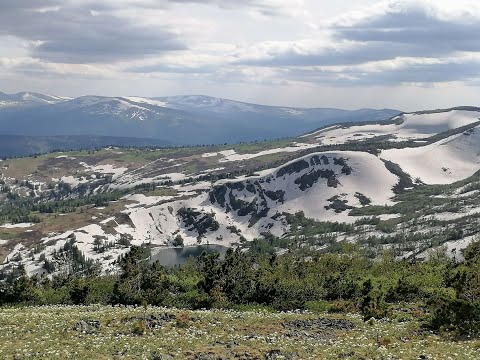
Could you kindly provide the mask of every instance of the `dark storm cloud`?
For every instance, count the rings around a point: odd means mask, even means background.
[[[405,83],[427,83],[438,82],[465,81],[480,77],[480,62],[467,62],[463,63],[428,64],[416,64],[407,66],[399,69],[375,73],[371,73],[366,76],[361,76],[360,82],[369,84],[376,83],[388,83],[392,84]]]
[[[376,61],[388,60],[403,56],[408,53],[415,53],[416,56],[429,57],[433,55],[431,50],[427,49],[418,49],[416,45],[408,44],[393,44],[385,42],[378,42],[376,43],[361,43],[343,49],[331,47],[322,49],[318,51],[301,51],[294,49],[284,51],[271,54],[262,59],[240,60],[236,63],[241,64],[263,66],[323,66],[346,65],[353,65]]]
[[[397,85],[403,83],[428,83],[458,81],[469,81],[475,79],[480,79],[480,62],[476,61],[467,61],[462,63],[458,62],[452,63],[422,64],[410,64],[392,69],[384,69],[381,71],[364,71],[352,69],[339,72],[333,72],[326,70],[312,70],[305,68],[300,68],[290,69],[288,73],[288,79],[326,85],[344,85],[353,86],[376,85]]]
[[[480,51],[480,42],[477,35],[480,31],[480,19],[476,18],[473,22],[468,17],[463,19],[457,18],[450,20],[441,18],[429,12],[425,7],[417,6],[412,6],[397,10],[393,10],[358,23],[353,26],[340,26],[334,27],[336,38],[340,40],[350,40],[360,42],[377,42],[410,45],[410,51],[406,51],[405,55],[415,55],[419,52],[422,56],[426,48],[435,54],[444,53],[449,53],[453,51]]]
[[[163,27],[147,27],[136,24],[129,20],[115,16],[107,12],[108,6],[85,3],[74,4],[70,2],[49,0],[45,1],[33,1],[23,0],[0,4],[0,35],[9,35],[37,43],[31,47],[32,56],[48,61],[72,63],[85,63],[108,62],[140,58],[146,56],[158,54],[168,51],[184,49],[186,47],[176,34]]]
[[[339,46],[309,51],[300,51],[295,49],[273,52],[260,59],[240,60],[239,63],[263,66],[314,66],[351,65],[393,59],[400,57],[420,57],[437,58],[451,56],[459,52],[480,52],[480,42],[477,37],[480,32],[480,18],[476,17],[444,19],[433,13],[425,6],[410,4],[402,6],[394,6],[402,3],[394,3],[382,13],[367,16],[348,25],[336,24],[331,25],[328,29],[332,34],[333,39]]]

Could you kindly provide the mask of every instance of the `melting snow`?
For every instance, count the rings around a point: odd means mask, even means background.
[[[59,155],[61,156],[57,156],[56,159],[63,159],[72,160],[76,160],[76,158],[75,157],[71,157],[66,155]]]
[[[90,170],[94,172],[99,172],[105,174],[109,174],[113,175],[114,180],[124,173],[128,170],[128,168],[122,167],[118,167],[118,168],[113,165],[109,164],[107,164],[92,166],[89,165],[84,162],[82,162],[79,164]]]
[[[391,141],[400,141],[420,139],[429,137],[433,135],[453,129],[471,124],[479,121],[480,113],[475,111],[453,110],[451,111],[428,114],[406,114],[399,116],[394,119],[402,121],[400,125],[392,124],[372,124],[344,127],[337,125],[332,128],[328,128],[320,130],[311,134],[324,145],[332,145],[345,143],[351,141],[355,141],[369,139],[380,136],[392,135]]]
[[[307,149],[316,147],[316,144],[312,144],[294,143],[294,146],[289,146],[281,148],[277,148],[261,151],[257,153],[243,154],[238,154],[232,149],[230,153],[224,152],[220,152],[225,157],[219,160],[220,163],[226,162],[230,162],[246,160],[266,155],[278,153],[285,153],[296,152]]]
[[[73,187],[77,186],[80,184],[90,182],[88,181],[90,180],[85,177],[77,178],[73,176],[63,176],[60,180],[65,183],[70,185]]]
[[[474,132],[468,135],[461,133],[429,145],[416,148],[396,149],[386,150],[381,153],[381,158],[397,163],[404,171],[414,178],[418,178],[423,182],[427,184],[449,184],[470,177],[480,169],[480,127],[476,127]]]
[[[218,156],[218,153],[216,152],[212,152],[214,153],[206,153],[202,154],[202,157],[205,158]]]
[[[155,100],[146,98],[138,97],[124,97],[124,98],[133,102],[139,103],[143,103],[156,106],[165,107],[167,106],[167,103],[163,101]]]
[[[9,229],[14,228],[28,228],[33,226],[35,224],[31,223],[22,223],[12,224],[8,223],[1,226],[0,227]]]

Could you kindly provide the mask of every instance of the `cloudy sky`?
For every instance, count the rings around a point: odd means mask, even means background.
[[[397,0],[389,1],[355,0],[21,0],[1,0],[0,5],[0,92],[14,92],[27,90],[70,96],[79,96],[84,94],[155,96],[186,94],[202,94],[253,102],[277,105],[353,108],[368,107],[391,107],[407,111],[461,105],[480,105],[480,7],[474,0]]]

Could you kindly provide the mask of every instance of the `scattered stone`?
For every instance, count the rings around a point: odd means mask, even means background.
[[[215,345],[224,346],[229,349],[239,345],[236,341],[231,341],[225,342],[221,341],[217,341],[213,344]]]
[[[282,324],[287,331],[285,334],[286,337],[295,338],[313,339],[317,341],[327,342],[336,337],[332,330],[350,330],[354,328],[354,324],[347,320],[333,319],[325,319],[298,320],[287,322]]]
[[[346,353],[342,353],[338,354],[338,358],[340,359],[344,359],[351,358],[355,356],[355,352],[353,351]]]
[[[174,356],[169,354],[154,354],[152,358],[152,360],[174,360]]]
[[[277,349],[272,349],[274,350],[270,350],[265,353],[265,359],[268,360],[279,359],[279,358],[281,355],[281,351]]]
[[[278,349],[274,349],[267,351],[264,355],[264,359],[267,360],[275,360],[279,359],[286,360],[295,360],[300,359],[298,353],[288,354],[282,353],[282,351]]]
[[[195,354],[193,359],[198,360],[223,360],[226,358],[221,357],[216,354],[212,352],[207,352],[209,353],[199,353]]]
[[[100,328],[100,321],[96,320],[82,320],[77,322],[74,326],[74,330],[79,331],[83,333],[87,333],[88,334],[97,332]]]

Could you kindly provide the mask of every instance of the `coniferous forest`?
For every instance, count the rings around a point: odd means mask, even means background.
[[[186,264],[167,269],[157,262],[149,262],[149,247],[133,246],[127,254],[119,259],[120,275],[100,276],[92,266],[87,274],[49,277],[45,276],[26,277],[22,268],[18,268],[16,273],[0,283],[0,306],[31,305],[89,305],[93,304],[142,306],[147,305],[172,307],[186,309],[254,309],[258,307],[278,311],[302,310],[316,312],[345,313],[360,312],[364,320],[390,318],[400,305],[409,308],[409,315],[417,318],[425,329],[460,337],[478,335],[480,331],[480,242],[473,242],[464,252],[464,259],[457,261],[448,257],[444,252],[438,251],[426,261],[397,260],[387,251],[375,260],[370,259],[354,246],[345,246],[340,252],[324,254],[314,253],[309,256],[292,253],[277,255],[259,250],[247,252],[229,249],[223,259],[216,253],[203,253],[199,258],[190,258]]]

